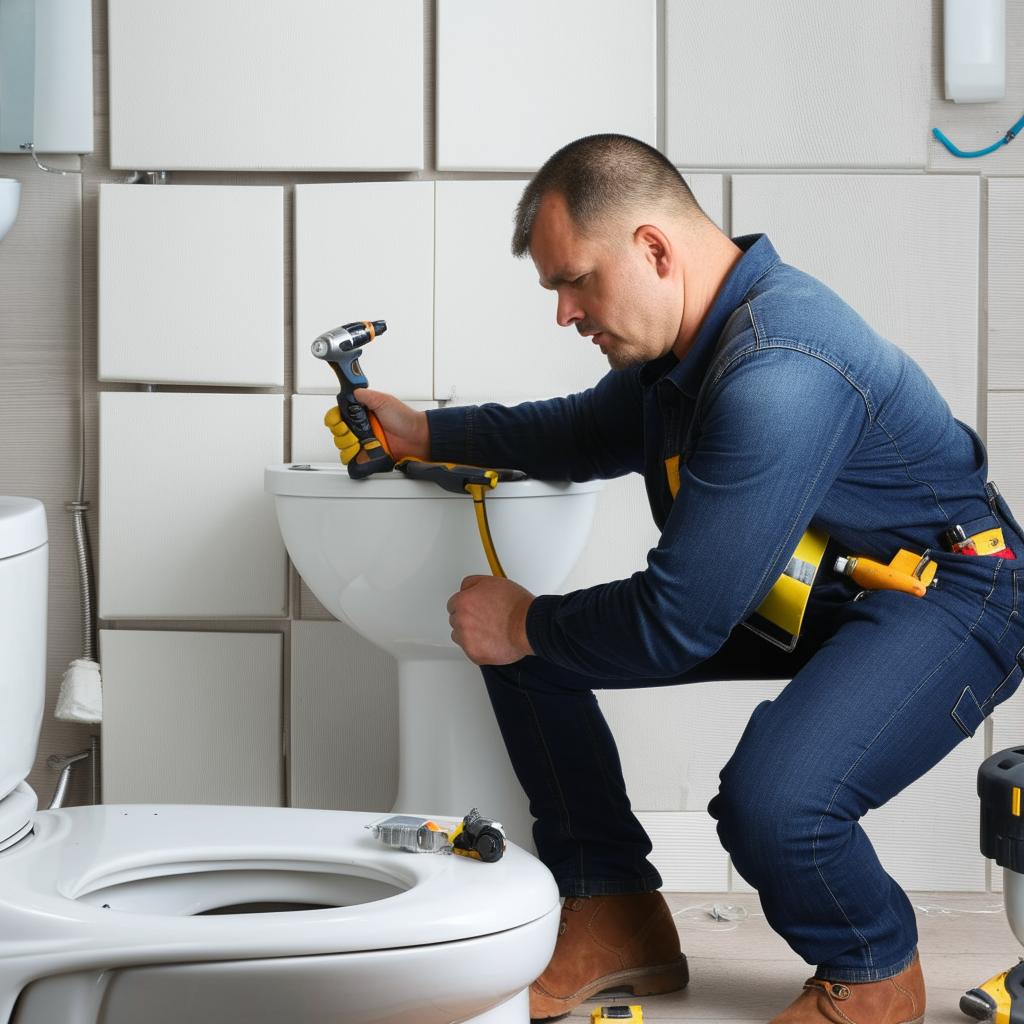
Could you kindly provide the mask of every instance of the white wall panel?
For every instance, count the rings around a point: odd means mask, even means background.
[[[103,753],[103,794],[105,803],[130,802],[199,803],[280,806],[282,801],[281,712],[282,639],[278,634],[249,634],[100,630],[104,696]]]
[[[926,156],[931,30],[931,0],[841,0],[827,4],[809,4],[804,0],[784,0],[772,3],[714,4],[666,0],[666,152],[677,165],[725,167],[833,167],[924,166]]]
[[[862,823],[874,846],[883,867],[905,890],[982,891],[986,888],[986,866],[978,845],[978,800],[976,790],[977,769],[985,756],[984,729],[979,729],[973,738],[963,742],[938,765],[884,806],[867,814]]]
[[[995,389],[1024,389],[1024,254],[1024,179],[989,179],[988,187],[988,387]]]
[[[398,695],[397,662],[341,623],[294,622],[291,635],[290,799],[291,806],[378,811],[388,810],[395,800],[398,782]]]
[[[138,185],[104,184],[100,186],[98,375],[100,379],[191,384],[222,384],[244,386],[273,386],[283,384],[284,265],[282,187],[178,186],[146,187]]]
[[[632,806],[647,811],[704,811],[718,789],[720,771],[733,753],[754,708],[762,701],[776,698],[786,683],[744,680],[700,683],[635,690],[599,690],[598,699],[615,737]]]
[[[580,559],[565,584],[566,592],[628,577],[646,567],[648,553],[658,542],[660,535],[651,514],[644,480],[638,473],[606,481],[598,496],[591,533]]]
[[[540,398],[571,393],[589,387],[608,371],[608,363],[595,346],[571,328],[559,328],[555,322],[556,295],[541,288],[531,259],[516,260],[511,254],[512,216],[525,184],[518,181],[437,181],[435,327],[435,398],[486,394],[499,401],[524,395]]]
[[[105,618],[277,617],[287,614],[286,561],[271,498],[262,491],[264,466],[282,461],[283,397],[279,395],[197,395],[124,392],[100,395],[100,615]]]
[[[652,840],[653,850],[649,858],[662,875],[664,890],[680,892],[725,892],[728,888],[728,859],[717,836],[714,820],[705,812],[641,812],[635,814]]]
[[[334,396],[320,395],[293,395],[291,399],[291,462],[300,463],[327,462],[337,465],[340,452],[334,444],[333,435],[323,422],[324,415],[334,403]],[[438,403],[410,401],[409,405],[414,409],[423,410],[436,407]],[[376,383],[371,379],[371,386]]]
[[[783,260],[815,276],[839,293],[873,328],[908,352],[923,368],[946,398],[955,416],[973,426],[977,421],[979,179],[973,177],[925,175],[736,175],[732,181],[732,234],[767,232]]]
[[[724,180],[722,175],[702,173],[693,173],[680,169],[683,177],[704,213],[721,229],[725,230],[724,207]]]
[[[989,458],[989,478],[998,485],[1018,522],[1024,522],[1024,391],[988,394],[988,422],[987,443]]]
[[[372,386],[406,399],[431,399],[433,377],[434,183],[425,182],[373,182],[295,186],[295,229],[296,274],[295,299],[296,389],[305,392],[338,393],[337,379],[331,368],[310,353],[310,344],[321,333],[353,320],[385,319],[389,330],[365,348],[359,362]]]
[[[376,5],[351,0],[221,0],[176,0],[172,5],[151,0],[109,0],[111,166],[115,168],[404,170],[423,167],[423,8],[421,0],[392,0]]]
[[[512,4],[494,0],[437,0],[437,165],[441,170],[534,170],[557,150],[577,137],[604,132],[623,133],[656,145],[656,6],[654,0],[563,0],[519,0]]]

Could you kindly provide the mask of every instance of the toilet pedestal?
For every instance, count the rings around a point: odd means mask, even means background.
[[[480,670],[453,647],[452,657],[429,659],[399,659],[399,727],[400,747],[399,784],[394,811],[462,818],[473,806],[483,815],[501,822],[510,840],[533,852],[532,820],[525,797],[512,768],[490,704]]]
[[[525,797],[513,773],[479,670],[453,642],[446,604],[465,576],[489,573],[470,496],[448,492],[431,483],[407,479],[402,473],[383,473],[355,482],[340,465],[270,466],[265,473],[265,489],[274,496],[279,525],[292,562],[321,604],[341,621],[396,658],[399,668],[399,790],[396,811],[461,818],[475,805],[484,816],[501,821],[511,841],[532,851],[532,822]],[[555,483],[531,480],[502,483],[486,500],[487,512],[494,543],[507,576],[534,594],[558,593],[587,543],[601,481]]]

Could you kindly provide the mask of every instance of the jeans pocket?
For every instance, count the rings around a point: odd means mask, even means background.
[[[1013,665],[1002,680],[986,700],[983,706],[984,714],[988,715],[998,706],[1011,697],[1019,687],[1024,676],[1024,646],[1018,652]]]
[[[967,737],[973,737],[977,729],[984,721],[986,714],[977,700],[970,686],[966,686],[957,701],[950,713],[952,718]]]

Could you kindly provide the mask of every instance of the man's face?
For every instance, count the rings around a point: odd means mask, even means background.
[[[622,369],[660,357],[672,348],[678,330],[682,305],[681,286],[671,287],[659,274],[648,249],[628,226],[609,225],[607,233],[582,234],[572,221],[564,197],[559,193],[547,193],[542,200],[531,231],[530,251],[543,287],[558,294],[556,317],[559,326],[575,326],[580,335],[592,338],[592,343],[598,345],[613,369]]]

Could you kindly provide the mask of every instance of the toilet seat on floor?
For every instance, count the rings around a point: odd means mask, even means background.
[[[462,857],[405,853],[384,848],[365,827],[387,814],[294,809],[161,805],[103,805],[37,813],[33,835],[0,857],[0,956],[4,950],[4,935],[53,943],[64,932],[70,945],[81,932],[102,945],[148,946],[158,963],[161,949],[187,942],[198,957],[204,947],[220,958],[293,955],[384,949],[456,941],[516,928],[549,914],[559,901],[552,875],[537,860],[511,844],[503,860],[493,865]],[[229,876],[257,875],[262,899],[272,895],[274,872],[285,882],[285,897],[309,875],[316,893],[330,892],[332,876],[374,901],[295,912],[193,916],[197,910],[172,899],[172,912],[161,912],[150,891],[164,879],[182,890],[217,888],[218,871],[228,890],[237,890]],[[21,911],[22,922],[6,920]]]

